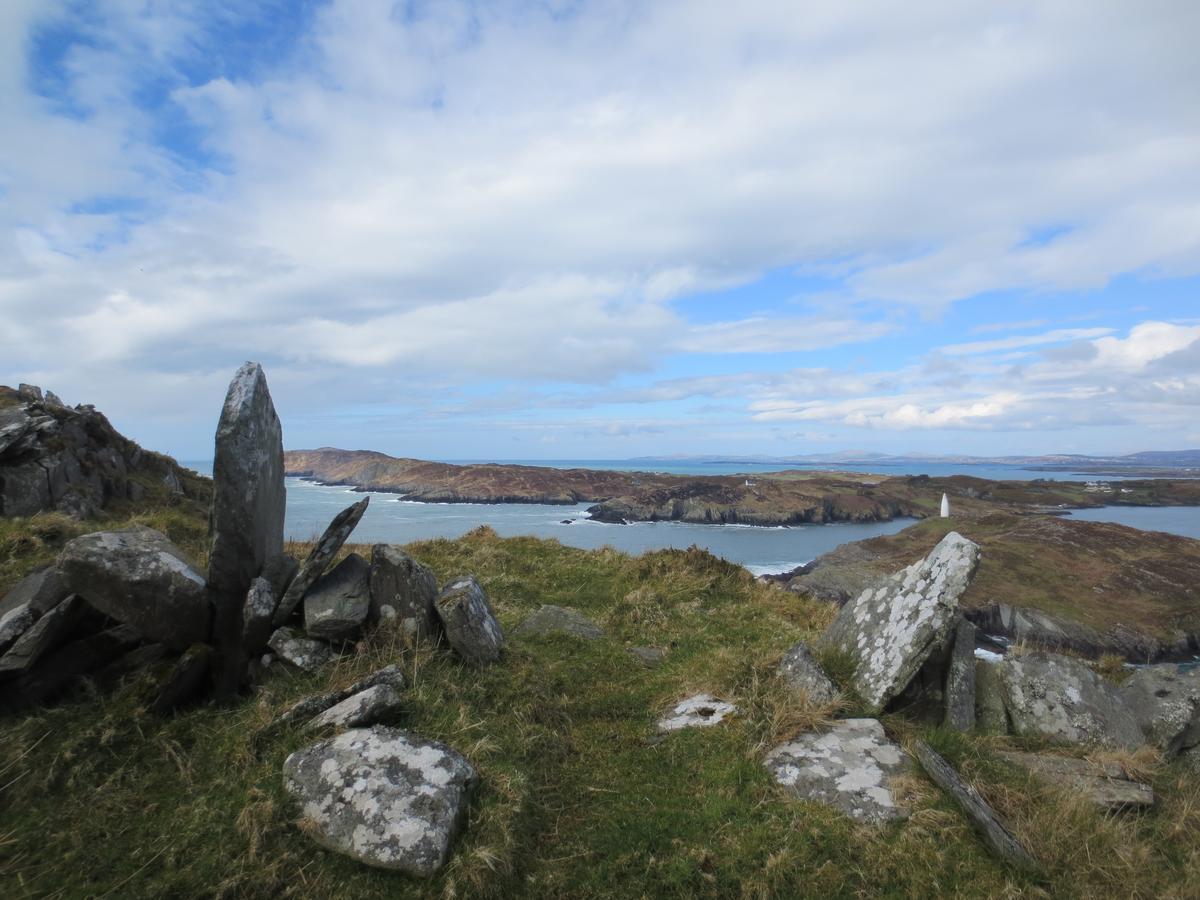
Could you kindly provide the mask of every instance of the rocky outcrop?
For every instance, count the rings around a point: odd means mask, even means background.
[[[298,803],[309,834],[318,844],[372,866],[401,871],[420,877],[431,877],[446,864],[453,840],[464,819],[470,796],[478,780],[474,769],[459,753],[439,742],[425,740],[399,730],[377,727],[352,730],[293,753],[284,764],[284,787]]]
[[[854,665],[853,685],[866,704],[879,709],[904,690],[936,648],[944,645],[954,624],[959,601],[974,572],[979,556],[979,546],[952,531],[941,540],[928,557],[896,574],[878,588],[863,592],[856,600],[845,605],[820,639],[820,647],[849,655]]]
[[[146,451],[117,432],[103,415],[90,406],[65,407],[52,393],[44,396],[40,389],[25,384],[17,391],[0,385],[0,517],[27,516],[54,510],[85,519],[117,503],[141,500],[153,493],[165,501],[177,496],[201,500],[208,498],[208,482],[185,470],[167,457]]]
[[[372,547],[370,582],[371,620],[386,619],[396,621],[405,637],[412,641],[431,638],[437,634],[439,628],[437,615],[434,606],[438,591],[437,580],[433,573],[396,546],[379,544]]]
[[[366,497],[341,512],[333,519],[300,567],[280,601],[274,619],[275,625],[282,625],[288,620],[309,589],[324,572],[361,519],[371,499]]]
[[[808,647],[803,641],[793,646],[782,658],[777,668],[779,675],[794,693],[803,694],[811,703],[820,705],[832,702],[838,695],[837,688],[814,658]]]
[[[576,610],[552,605],[542,605],[539,609],[527,617],[512,630],[512,637],[517,638],[537,636],[564,635],[590,641],[603,637],[604,632],[599,626]]]
[[[65,546],[57,565],[64,589],[84,597],[95,608],[114,619],[132,627],[148,639],[162,642],[181,652],[195,642],[209,640],[212,618],[212,611],[204,579],[173,544],[160,532],[140,525],[125,530],[93,533],[72,540]]]
[[[482,666],[495,662],[499,659],[505,643],[504,635],[492,609],[486,593],[476,579],[470,576],[452,580],[443,588],[436,601],[435,608],[440,618],[449,644],[464,661],[472,665]]]
[[[802,734],[772,750],[763,762],[777,783],[798,798],[830,806],[861,822],[879,824],[906,818],[909,812],[899,804],[890,786],[891,779],[912,770],[903,749],[888,739],[880,723],[873,719],[847,719],[835,723],[827,731]]]

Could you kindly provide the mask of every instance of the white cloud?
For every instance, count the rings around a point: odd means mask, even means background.
[[[1049,344],[1061,343],[1099,337],[1112,334],[1113,328],[1091,328],[1089,329],[1058,329],[1034,335],[1020,335],[988,341],[981,341],[950,345],[939,348],[940,352],[948,356],[956,356],[986,354],[1002,351]]]

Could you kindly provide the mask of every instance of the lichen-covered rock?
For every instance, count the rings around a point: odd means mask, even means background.
[[[699,694],[681,701],[665,716],[658,721],[657,727],[660,732],[667,733],[686,728],[715,726],[729,716],[735,715],[738,711],[736,706],[720,700],[709,694]]]
[[[1192,664],[1162,664],[1140,668],[1120,687],[1120,695],[1149,740],[1171,756],[1200,743],[1200,667]]]
[[[63,641],[79,619],[83,611],[84,603],[79,597],[72,595],[63,600],[42,616],[16,639],[0,659],[0,675],[9,676],[26,672],[45,654]]]
[[[324,642],[306,637],[301,631],[288,627],[284,627],[276,630],[268,641],[268,646],[284,661],[305,671],[314,672],[326,665],[334,656],[332,648]]]
[[[243,648],[246,654],[251,655],[258,653],[265,647],[273,630],[272,619],[277,603],[277,596],[267,578],[259,577],[252,580],[245,599],[242,615],[243,623]]]
[[[771,751],[764,762],[774,779],[797,797],[831,806],[859,821],[875,824],[906,818],[909,812],[899,804],[890,787],[891,778],[909,771],[911,764],[901,748],[888,739],[880,723],[873,719],[849,719],[836,722],[828,731],[802,734]]]
[[[425,877],[435,875],[448,861],[452,842],[463,821],[469,799],[478,779],[473,767],[458,753],[446,745],[386,727],[352,730],[293,753],[284,764],[284,788],[299,802],[309,835],[320,845],[369,865]]]
[[[394,619],[408,640],[429,639],[438,633],[438,621],[434,606],[438,592],[437,581],[433,573],[396,546],[377,544],[372,549],[370,577],[371,620]]]
[[[278,726],[300,721],[306,721],[346,699],[378,685],[387,685],[397,692],[406,688],[406,678],[398,665],[393,664],[376,671],[355,683],[346,689],[305,697],[276,718],[272,724]]]
[[[895,574],[877,588],[867,590],[843,607],[820,640],[820,645],[849,654],[854,662],[854,688],[868,704],[879,709],[903,690],[936,648],[943,646],[954,623],[959,600],[973,576],[979,557],[979,546],[955,532],[949,532],[924,559]]]
[[[21,606],[28,606],[35,618],[40,617],[68,596],[70,592],[63,585],[57,569],[51,566],[33,572],[20,580],[0,601],[0,617]]]
[[[944,724],[949,728],[963,732],[970,732],[975,726],[976,662],[974,653],[976,638],[976,626],[960,617],[953,633],[952,646],[946,671],[944,697],[945,707]]]
[[[0,616],[0,656],[4,653],[19,637],[33,625],[37,618],[29,603],[25,603]]]
[[[1006,713],[1016,735],[1031,735],[1078,744],[1100,744],[1131,749],[1143,745],[1144,737],[1133,714],[1121,700],[1117,688],[1105,681],[1082,661],[1049,653],[1034,653],[1007,657],[997,667],[1002,686]]]
[[[312,549],[280,600],[273,622],[277,626],[286,623],[309,589],[325,571],[329,563],[341,548],[362,517],[369,503],[370,497],[368,496],[343,510],[335,517]]]
[[[81,595],[94,607],[117,621],[135,628],[146,638],[164,643],[178,651],[209,638],[213,613],[204,578],[194,569],[181,552],[161,533],[142,525],[118,531],[93,533],[73,539],[65,546],[58,563],[63,586],[70,592]]]
[[[1115,763],[1095,762],[1056,755],[1006,751],[999,751],[1000,757],[1016,766],[1027,770],[1042,781],[1065,788],[1073,794],[1080,794],[1091,803],[1106,810],[1148,808],[1154,804],[1154,790],[1148,785],[1128,778],[1123,769]]]
[[[450,645],[465,662],[474,665],[486,665],[499,660],[505,640],[500,626],[494,615],[486,593],[475,578],[469,576],[453,580],[442,589],[434,605]]]
[[[838,694],[837,688],[813,657],[807,645],[803,642],[799,642],[787,651],[778,665],[778,673],[793,692],[805,694],[812,703],[819,704],[830,703]]]
[[[604,635],[603,629],[594,622],[575,610],[554,605],[542,605],[538,610],[531,614],[513,629],[512,634],[514,638],[521,637],[555,635],[566,635],[586,640],[596,640]]]
[[[278,599],[284,595],[299,571],[300,563],[287,553],[281,553],[270,557],[264,566],[260,576],[268,582],[274,595]]]
[[[403,699],[399,692],[389,684],[383,683],[369,687],[342,700],[317,715],[308,722],[306,727],[313,730],[330,727],[341,728],[351,728],[385,723],[399,714],[403,706]]]
[[[356,639],[360,634],[370,611],[370,567],[364,559],[352,552],[336,566],[320,578],[307,592],[304,599],[305,630],[309,636],[336,642]]]

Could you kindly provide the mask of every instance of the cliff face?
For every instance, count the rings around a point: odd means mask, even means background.
[[[42,511],[59,511],[80,519],[90,517],[120,501],[138,501],[152,493],[207,499],[208,482],[179,466],[167,456],[146,451],[117,432],[103,415],[90,406],[66,407],[53,393],[23,384],[18,390],[0,385],[0,517],[29,516]]]

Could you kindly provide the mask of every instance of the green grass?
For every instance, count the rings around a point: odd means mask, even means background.
[[[797,639],[812,639],[831,617],[832,609],[754,582],[745,571],[698,550],[657,552],[635,559],[612,550],[587,552],[536,539],[502,539],[483,528],[460,540],[423,542],[408,549],[443,579],[471,571],[484,583],[506,629],[545,602],[577,608],[606,628],[604,639],[540,638],[511,643],[498,666],[467,670],[441,647],[404,648],[394,633],[382,628],[325,673],[304,677],[275,668],[261,691],[232,708],[201,707],[162,721],[149,716],[150,676],[83,693],[63,705],[0,721],[0,879],[6,897],[277,897],[679,897],[1194,896],[1200,853],[1200,784],[1180,771],[1156,769],[1162,804],[1147,815],[1108,819],[1039,786],[996,760],[999,739],[953,735],[888,716],[884,724],[903,741],[920,734],[962,769],[1005,814],[1047,868],[1044,882],[997,866],[951,803],[917,775],[898,786],[915,810],[909,822],[881,829],[857,826],[826,808],[786,798],[760,766],[764,751],[830,711],[798,708],[772,674],[778,657]],[[371,869],[316,847],[303,833],[281,783],[282,760],[312,739],[296,730],[267,727],[274,716],[304,694],[337,686],[398,660],[412,681],[401,726],[459,748],[480,771],[481,785],[452,861],[441,875],[426,882]],[[721,726],[657,737],[653,721],[676,700],[705,689],[735,703],[743,714]],[[670,650],[659,669],[646,669],[625,649],[638,644]]]

